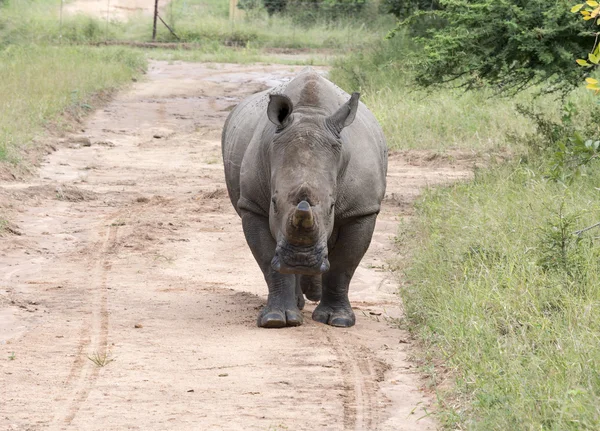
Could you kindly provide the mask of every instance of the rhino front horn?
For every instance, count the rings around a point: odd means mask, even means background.
[[[307,201],[301,201],[297,206],[293,214],[292,223],[295,228],[299,228],[310,229],[314,226],[314,219],[312,211],[310,206]]]

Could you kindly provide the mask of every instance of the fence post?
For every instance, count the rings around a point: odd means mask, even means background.
[[[154,42],[156,38],[157,26],[158,8],[158,4],[159,0],[155,0],[154,16],[153,25],[153,30],[152,39]]]

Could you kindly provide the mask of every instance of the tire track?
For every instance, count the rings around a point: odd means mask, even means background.
[[[373,431],[378,429],[380,414],[381,403],[378,387],[379,378],[376,369],[372,352],[367,348],[361,345],[357,345],[354,340],[344,339],[344,334],[336,334],[334,329],[323,327],[322,329],[329,343],[340,361],[340,366],[345,393],[343,397],[344,417],[344,429],[359,431]]]
[[[109,353],[108,348],[108,326],[109,322],[108,307],[108,294],[107,281],[111,266],[109,255],[110,251],[117,242],[118,226],[110,220],[105,228],[99,232],[99,236],[104,238],[101,245],[93,255],[88,271],[90,275],[90,282],[88,292],[90,300],[90,314],[87,321],[83,325],[77,349],[77,354],[65,383],[66,390],[54,400],[62,404],[54,418],[51,429],[55,430],[64,429],[71,425],[81,406],[86,400],[99,374],[100,367],[90,359],[91,354],[100,358],[106,358]]]

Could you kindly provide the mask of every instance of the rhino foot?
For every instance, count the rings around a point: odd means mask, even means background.
[[[321,323],[336,327],[350,327],[355,325],[355,316],[353,311],[348,307],[332,307],[320,303],[313,312],[312,319]]]
[[[280,328],[288,326],[292,327],[295,326],[300,326],[303,322],[303,317],[299,309],[288,309],[284,310],[268,306],[266,306],[259,315],[257,323],[259,327],[268,328]]]

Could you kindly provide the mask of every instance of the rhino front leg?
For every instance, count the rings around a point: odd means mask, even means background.
[[[298,305],[295,274],[281,274],[272,269],[271,262],[275,253],[276,244],[270,233],[268,218],[244,211],[242,215],[243,230],[248,244],[263,274],[268,287],[268,297],[267,304],[259,314],[257,322],[259,327],[272,328],[278,328],[288,326],[299,326],[304,321]]]
[[[348,296],[348,290],[350,282],[357,267],[368,248],[371,240],[377,215],[361,217],[339,228],[339,233],[335,245],[330,249],[329,256],[331,266],[329,271],[323,275],[322,289],[322,296],[321,301],[314,311],[312,317],[316,321],[338,327],[352,327],[355,323],[355,316],[350,304]]]

